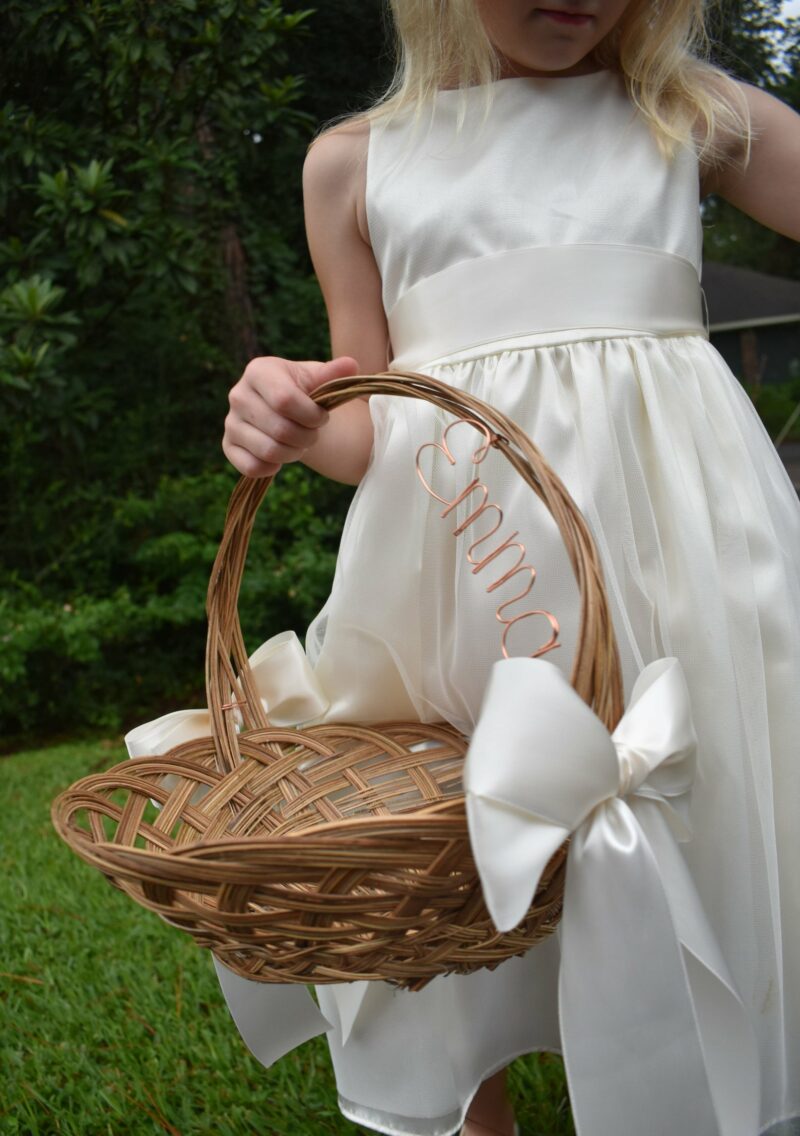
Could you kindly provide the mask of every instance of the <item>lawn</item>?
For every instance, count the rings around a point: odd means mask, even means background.
[[[324,1038],[314,1039],[266,1071],[246,1050],[225,1008],[209,956],[181,933],[132,903],[63,845],[50,826],[49,803],[67,784],[126,756],[119,741],[98,740],[0,757],[0,796],[4,809],[0,854],[0,1130],[1,1136],[149,1136],[163,1132],[175,1136],[321,1136],[362,1132],[338,1113],[334,1079]],[[569,1136],[572,1132],[560,1060],[531,1055],[512,1065],[511,1085],[523,1136]]]

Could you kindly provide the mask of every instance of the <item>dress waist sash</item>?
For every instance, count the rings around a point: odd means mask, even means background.
[[[614,329],[608,334],[707,335],[702,292],[695,265],[680,256],[654,249],[626,245],[578,244],[522,248],[460,262],[418,282],[400,297],[387,318],[394,357],[391,366],[397,370],[499,340],[563,331]]]

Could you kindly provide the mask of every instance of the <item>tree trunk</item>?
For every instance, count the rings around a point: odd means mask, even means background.
[[[225,305],[231,341],[231,349],[242,368],[257,354],[257,341],[253,306],[247,286],[247,265],[245,253],[236,227],[231,221],[223,226],[220,236],[222,260],[226,274],[225,295]],[[204,157],[210,161],[214,151],[214,140],[213,131],[209,123],[204,120],[197,125],[197,135]]]

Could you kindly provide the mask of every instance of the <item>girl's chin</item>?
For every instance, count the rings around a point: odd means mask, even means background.
[[[580,50],[578,44],[571,42],[554,44],[552,50],[532,50],[528,53],[523,51],[517,53],[512,57],[497,48],[502,77],[522,76],[541,77],[554,77],[587,74],[599,69],[591,51]]]

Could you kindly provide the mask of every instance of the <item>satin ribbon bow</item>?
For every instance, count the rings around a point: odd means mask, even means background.
[[[561,1037],[576,1129],[583,1136],[752,1136],[758,1131],[759,1071],[757,1052],[748,1016],[737,994],[676,841],[688,839],[687,806],[696,763],[696,740],[685,677],[677,658],[661,658],[643,669],[634,685],[627,710],[612,735],[553,664],[542,659],[514,658],[495,663],[466,761],[464,779],[470,839],[487,907],[499,931],[511,930],[525,916],[550,855],[571,835],[562,921],[559,991]]]
[[[293,631],[285,631],[271,638],[261,645],[248,660],[257,692],[271,725],[278,727],[296,727],[320,718],[328,708],[329,702],[316,677],[299,640]],[[179,743],[211,736],[211,719],[208,709],[190,709],[172,712],[135,728],[126,735],[124,739],[130,757],[160,755]]]

